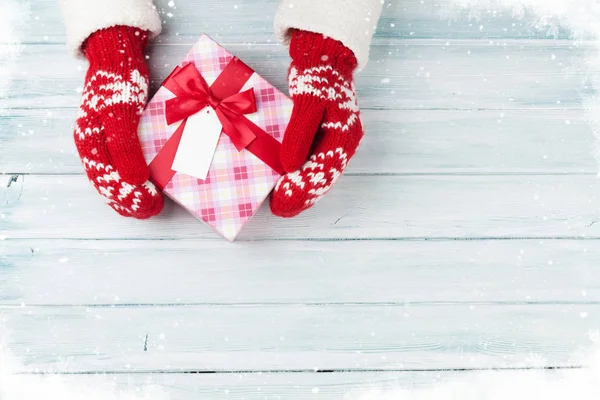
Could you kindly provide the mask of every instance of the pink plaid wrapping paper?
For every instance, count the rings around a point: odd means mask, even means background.
[[[281,176],[255,156],[246,150],[238,152],[227,135],[221,134],[208,176],[204,181],[178,172],[164,189],[164,193],[195,216],[209,225],[229,241],[233,241],[247,222],[258,210]],[[293,105],[291,100],[255,72],[244,86],[242,91],[254,87],[258,112],[245,116],[280,142],[290,119]],[[140,121],[139,136],[147,163],[149,165],[182,122],[167,126],[165,115],[165,102],[175,96],[162,86],[148,104]],[[203,35],[179,65],[193,63],[210,86],[234,56],[207,36]]]

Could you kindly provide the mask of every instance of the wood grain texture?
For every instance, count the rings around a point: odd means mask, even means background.
[[[523,306],[519,305],[385,306],[361,305],[353,306],[323,305],[143,307],[92,308],[86,307],[4,307],[3,314],[8,332],[18,332],[6,340],[9,349],[23,364],[22,371],[159,371],[315,370],[345,370],[447,368],[489,368],[526,365],[538,355],[544,356],[546,365],[561,366],[577,364],[576,352],[592,345],[590,335],[600,324],[600,305],[561,305]]]
[[[520,18],[514,17],[512,9],[499,7],[492,13],[485,12],[475,13],[468,9],[462,10],[452,6],[449,0],[406,0],[400,1],[388,0],[384,8],[375,39],[375,43],[392,43],[398,39],[428,39],[433,38],[456,39],[496,39],[501,38],[524,39],[568,39],[571,33],[559,27],[547,27],[534,15],[527,13]],[[163,20],[163,34],[159,40],[165,43],[176,43],[205,32],[224,42],[258,42],[263,43],[274,42],[273,21],[279,0],[255,0],[251,2],[241,2],[237,0],[205,0],[199,5],[197,0],[176,0],[174,9],[168,6],[168,0],[154,0]],[[66,39],[60,12],[54,0],[37,0],[31,4],[31,16],[28,26],[23,30],[29,43],[49,42],[54,43],[64,43]]]
[[[50,307],[62,305],[142,305],[255,304],[417,304],[442,305],[462,303],[487,304],[595,303],[600,301],[600,269],[596,268],[600,253],[596,241],[549,240],[479,241],[293,242],[268,241],[238,244],[234,247],[221,241],[175,240],[153,241],[109,241],[9,240],[0,247],[0,305],[41,305]]]
[[[577,47],[571,42],[510,41],[488,42],[473,41],[469,42],[425,41],[404,41],[394,46],[382,45],[372,47],[371,61],[366,68],[356,79],[362,109],[503,109],[526,108],[581,108],[581,95],[589,92],[586,81],[586,71],[576,65],[583,55],[593,50],[590,46]],[[30,45],[25,47],[17,63],[17,74],[8,97],[0,100],[0,108],[39,108],[78,107],[86,66],[83,61],[73,59],[61,45]],[[231,44],[226,47],[281,90],[287,93],[286,72],[289,66],[289,58],[285,47],[274,44]],[[153,88],[157,88],[194,44],[194,40],[180,45],[156,45],[151,47],[150,64]]]
[[[553,174],[576,173],[595,173],[598,166],[591,153],[593,135],[582,110],[507,110],[503,111],[411,110],[394,111],[386,110],[366,110],[361,114],[367,135],[346,173],[357,174],[437,173],[548,173]],[[72,139],[72,130],[76,109],[55,110],[11,110],[10,115],[0,116],[0,173],[26,173],[30,174],[67,173],[82,174],[83,170]]]
[[[294,219],[279,219],[272,216],[265,205],[250,222],[239,237],[239,241],[270,239],[338,239],[444,238],[599,237],[600,224],[595,223],[598,213],[596,176],[547,176],[543,175],[521,176],[417,176],[346,176],[329,195],[309,211]],[[0,200],[5,197],[0,234],[12,239],[41,238],[137,239],[146,238],[174,239],[195,238],[218,239],[214,232],[182,209],[169,202],[162,215],[145,222],[122,218],[105,205],[83,176],[22,176],[8,187],[0,184]]]

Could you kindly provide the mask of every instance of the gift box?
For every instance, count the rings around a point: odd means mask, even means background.
[[[279,159],[281,141],[290,118],[293,105],[290,99],[208,36],[203,35],[183,60],[168,77],[146,107],[139,124],[139,136],[146,160],[150,167],[152,181],[169,197],[228,240],[232,242],[266,199],[283,172]]]

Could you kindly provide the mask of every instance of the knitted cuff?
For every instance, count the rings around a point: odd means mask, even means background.
[[[122,68],[128,65],[134,65],[138,67],[145,67],[145,62],[144,51],[148,43],[149,37],[148,32],[137,28],[126,26],[115,26],[96,31],[84,42],[82,49],[91,66],[103,66],[110,65],[117,68]]]
[[[311,68],[324,65],[331,65],[341,74],[347,79],[351,79],[353,73],[357,66],[357,60],[353,52],[339,41],[326,37],[319,33],[297,30],[293,30],[291,34],[290,49],[290,55],[296,67],[303,69]]]

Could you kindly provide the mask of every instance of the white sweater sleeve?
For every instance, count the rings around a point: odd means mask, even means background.
[[[161,32],[161,22],[157,11],[151,0],[59,0],[65,20],[69,47],[76,55],[81,55],[81,47],[84,41],[95,31],[112,26],[121,25],[136,27],[150,32],[152,38]]]
[[[363,68],[368,63],[370,44],[383,7],[384,0],[282,0],[275,19],[275,30],[279,39],[287,43],[289,39],[289,31],[293,28],[319,33],[337,40],[353,51],[358,60],[359,68]]]

